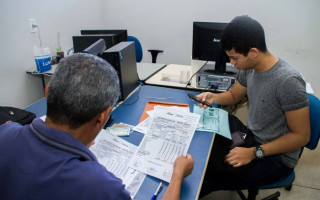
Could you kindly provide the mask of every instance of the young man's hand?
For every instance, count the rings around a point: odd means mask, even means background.
[[[197,97],[199,100],[209,102],[207,103],[212,104],[214,101],[214,97],[213,93],[209,92],[204,92],[198,95],[197,96]],[[206,108],[204,109],[208,108],[208,106],[201,103],[198,103],[198,105],[202,108]]]
[[[254,159],[255,159],[254,148],[254,147],[249,148],[241,147],[236,147],[231,150],[230,150],[229,154],[227,154],[225,158],[225,162],[234,167],[239,167],[245,165],[249,163]]]

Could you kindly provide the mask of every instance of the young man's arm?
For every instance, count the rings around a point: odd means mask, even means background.
[[[229,91],[228,91],[221,93],[216,93],[206,92],[202,93],[197,96],[200,100],[205,101],[206,101],[211,104],[214,103],[220,105],[233,105],[239,102],[246,96],[247,92],[247,88],[243,86],[238,82],[236,82],[235,86]],[[207,108],[207,106],[200,103],[200,107]]]
[[[192,156],[189,154],[185,155],[187,156],[181,156],[176,159],[174,164],[174,168],[170,183],[162,199],[163,200],[179,200],[180,198],[181,187],[183,179],[192,173],[194,161]]]
[[[291,111],[286,111],[285,114],[287,122],[290,132],[271,142],[261,145],[265,152],[265,156],[268,156],[282,153],[294,150],[304,146],[309,142],[310,138],[310,128],[309,111],[309,107],[305,107],[300,109]],[[248,163],[255,159],[254,147],[250,148],[236,147],[230,151],[230,152],[226,157],[226,161],[231,165],[235,167],[239,167]]]

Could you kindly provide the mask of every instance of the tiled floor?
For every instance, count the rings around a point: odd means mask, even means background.
[[[281,200],[313,200],[320,199],[320,143],[315,150],[310,150],[305,148],[303,153],[297,166],[295,169],[295,173],[296,177],[291,191],[287,191],[283,188],[280,189],[260,190],[257,199],[262,199],[271,194],[279,190],[281,194],[279,198]],[[236,191],[217,191],[210,194],[200,199],[201,200],[237,200],[241,199],[238,195]],[[240,109],[236,114],[243,122],[246,119],[245,114],[246,113],[245,109]],[[242,192],[246,194],[246,190]]]

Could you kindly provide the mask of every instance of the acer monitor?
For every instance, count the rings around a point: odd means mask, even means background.
[[[193,22],[193,29],[192,52],[192,59],[196,60],[211,61],[215,61],[215,65],[209,67],[207,66],[206,72],[216,74],[227,74],[226,69],[226,63],[230,61],[227,55],[220,45],[220,41],[221,35],[224,29],[229,23],[211,22]]]

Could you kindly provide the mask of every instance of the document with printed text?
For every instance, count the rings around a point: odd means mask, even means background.
[[[147,130],[148,131],[151,121],[154,111],[155,110],[151,110],[146,112],[149,116],[136,126],[133,129],[133,130],[141,133],[146,134]],[[169,107],[166,108],[168,108],[177,110],[185,112],[190,112],[189,107],[184,107],[173,106]],[[154,106],[157,107],[164,107],[162,106]]]
[[[198,114],[191,113],[165,107],[155,107],[148,130],[140,144],[137,152],[130,162],[129,166],[146,174],[156,177],[170,183],[170,181],[173,170],[173,165],[176,158],[181,155],[186,155],[188,149],[198,123],[200,118]]]

